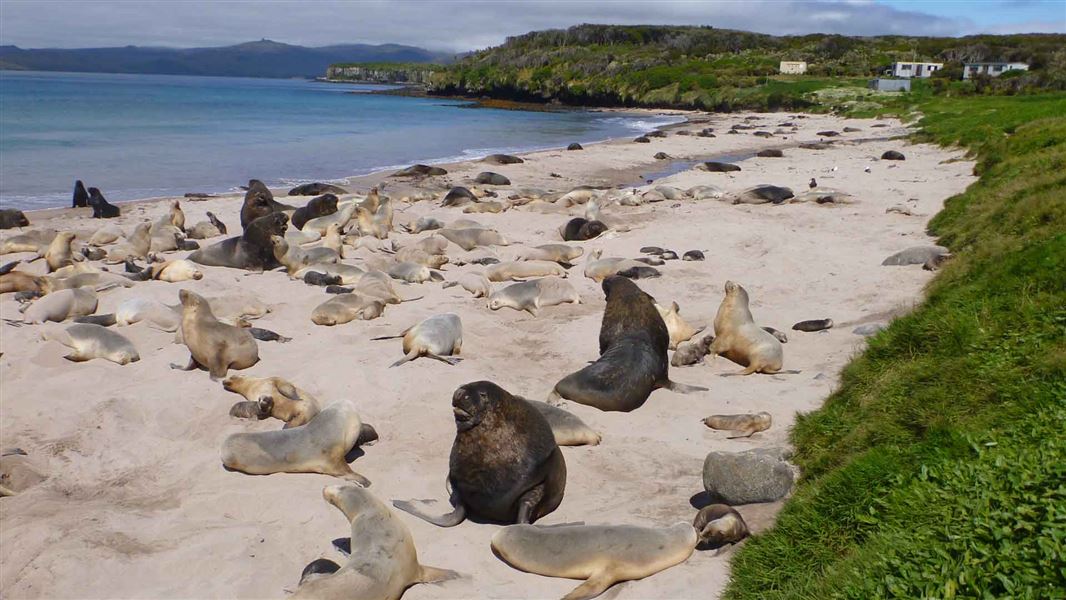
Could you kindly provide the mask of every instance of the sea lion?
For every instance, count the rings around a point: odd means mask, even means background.
[[[246,227],[242,235],[229,238],[193,252],[186,258],[201,265],[227,267],[259,272],[279,266],[274,254],[271,236],[284,236],[287,226],[288,216],[280,212],[274,212],[257,219]]]
[[[132,233],[128,236],[124,242],[118,244],[109,250],[105,262],[114,264],[124,262],[133,259],[142,259],[146,257],[151,249],[151,245],[152,239],[150,233],[151,227],[151,223],[147,222],[142,222],[137,225]]]
[[[763,204],[767,203],[780,204],[789,199],[796,196],[790,188],[765,184],[760,184],[737,193],[727,194],[726,199],[733,204]]]
[[[785,333],[775,329],[771,327],[763,326],[762,329],[774,336],[776,338],[783,344],[788,342],[787,336]]]
[[[526,400],[544,416],[551,428],[556,443],[561,446],[598,445],[602,439],[601,435],[589,427],[577,416],[567,411],[540,401]]]
[[[583,150],[583,146],[579,143],[574,142],[568,145],[566,149],[569,151],[572,151]]]
[[[43,254],[49,273],[55,272],[63,267],[72,265],[76,259],[82,259],[83,257],[79,255],[75,255],[72,250],[71,245],[75,237],[75,233],[66,231],[57,234]]]
[[[443,281],[443,276],[439,272],[435,271],[424,265],[410,262],[398,262],[392,264],[387,267],[387,274],[392,278],[410,283],[423,283],[427,281]]]
[[[422,164],[416,164],[396,172],[390,177],[418,177],[441,176],[445,175],[449,172],[446,169],[439,167]]]
[[[174,283],[192,280],[199,280],[203,278],[203,273],[197,269],[194,263],[185,259],[176,259],[158,263],[153,263],[146,268],[148,279]]]
[[[488,297],[488,307],[492,310],[497,310],[506,307],[521,311],[526,311],[535,317],[540,308],[566,303],[580,304],[580,296],[574,287],[568,281],[555,277],[544,277],[514,284],[493,293]]]
[[[583,248],[571,246],[566,244],[545,244],[530,248],[523,248],[518,250],[515,255],[514,260],[519,261],[550,261],[558,263],[566,268],[571,265],[572,261],[580,257],[584,252]]]
[[[93,233],[88,242],[89,246],[102,246],[112,244],[125,236],[122,229],[113,224],[108,224],[98,229]]]
[[[338,209],[338,200],[337,196],[331,193],[326,194],[312,198],[305,206],[297,208],[294,212],[291,218],[291,224],[296,229],[301,229],[308,220],[336,213]]]
[[[102,291],[116,287],[132,287],[133,282],[119,274],[104,272],[82,272],[61,278],[50,276],[48,288],[52,291],[85,287],[92,288],[96,291]]]
[[[724,190],[716,186],[710,185],[699,185],[688,189],[686,193],[695,200],[707,200],[712,199],[717,200],[722,198],[725,194]]]
[[[226,225],[211,212],[209,210],[206,214],[208,221],[202,221],[197,223],[187,231],[187,237],[191,239],[206,239],[216,237],[220,235],[225,235],[228,231]]]
[[[371,482],[352,470],[345,457],[357,444],[363,424],[350,403],[341,401],[329,405],[303,425],[279,430],[237,433],[229,435],[222,444],[221,459],[225,468],[253,475],[267,475],[277,473],[317,473],[344,478],[366,488]]]
[[[492,286],[488,279],[481,273],[466,273],[461,275],[456,280],[444,284],[444,288],[452,287],[458,285],[468,292],[472,294],[474,298],[488,297],[492,292]]]
[[[323,236],[323,234],[317,231],[304,232],[290,227],[287,230],[284,237],[289,244],[296,245],[305,245],[320,240]]]
[[[325,194],[343,195],[349,193],[348,190],[336,185],[318,182],[299,185],[293,188],[286,194],[289,196],[319,196]]]
[[[590,254],[585,264],[584,275],[597,282],[601,282],[610,277],[617,275],[621,275],[632,279],[646,277],[659,277],[659,271],[637,260],[614,257],[601,258],[602,250],[599,249]]]
[[[244,369],[252,366],[259,361],[258,347],[255,339],[248,330],[223,323],[216,318],[207,300],[191,291],[183,289],[178,292],[182,307],[182,316],[180,328],[183,342],[190,350],[190,359],[186,368],[172,363],[172,368],[188,371],[197,368],[207,368],[213,381],[225,377],[229,369]]]
[[[486,213],[497,214],[506,211],[511,205],[507,203],[503,203],[495,201],[479,201],[479,202],[466,206],[463,211],[464,214],[482,214]]]
[[[438,234],[432,234],[407,247],[418,248],[430,254],[444,254],[449,246],[449,240]]]
[[[186,220],[184,213],[181,208],[179,200],[175,199],[171,205],[167,217],[163,217],[172,225],[184,233],[185,229],[184,228]]]
[[[288,244],[282,236],[272,235],[270,239],[273,250],[273,254],[278,263],[285,267],[290,276],[308,266],[329,263],[337,263],[340,259],[338,253],[331,248],[323,247],[311,248],[307,250],[295,245]]]
[[[558,508],[564,495],[566,480],[566,464],[547,419],[531,404],[488,381],[479,381],[460,386],[453,395],[452,403],[457,432],[451,449],[448,479],[452,512],[439,517],[424,514],[409,501],[393,501],[394,506],[441,527],[450,527],[461,523],[468,514],[495,522],[512,523],[531,523]]]
[[[362,320],[371,320],[382,315],[386,305],[382,300],[355,293],[347,293],[338,295],[325,301],[314,308],[311,315],[312,322],[318,325],[331,326],[347,323],[357,319]]]
[[[730,431],[733,435],[729,436],[728,439],[733,439],[741,437],[751,437],[754,433],[768,430],[772,423],[772,415],[766,411],[761,413],[749,414],[711,415],[702,421],[706,426],[713,429]]]
[[[134,297],[123,301],[117,308],[114,314],[117,326],[125,326],[144,321],[158,329],[171,332],[175,331],[180,327],[181,315],[173,308],[155,300]]]
[[[549,404],[561,398],[596,407],[601,410],[629,412],[643,405],[654,390],[664,388],[680,393],[702,391],[706,388],[681,384],[670,381],[668,357],[669,331],[655,307],[653,298],[628,279],[616,276],[604,279],[602,286],[607,300],[599,338],[600,357],[593,363],[559,381],[555,386],[549,398]]]
[[[351,528],[349,562],[342,567],[326,559],[318,559],[304,568],[300,584],[291,598],[363,600],[399,600],[408,587],[421,583],[433,583],[455,578],[457,573],[419,564],[415,545],[409,529],[379,500],[367,490],[351,485],[325,487],[322,493],[325,500],[339,509],[349,521]]]
[[[715,339],[711,347],[711,352],[717,355],[721,355],[736,363],[746,367],[737,375],[747,375],[758,372],[775,374],[781,370],[783,363],[783,351],[781,343],[771,334],[756,325],[750,312],[748,295],[745,289],[732,281],[727,281],[725,285],[725,295],[714,320],[714,331]]]
[[[696,250],[691,250],[685,252],[682,257],[682,261],[702,261],[706,259],[702,251]]]
[[[461,186],[457,186],[450,189],[445,195],[440,204],[441,207],[461,207],[478,201],[478,197],[466,187]]]
[[[601,221],[590,221],[580,217],[569,220],[564,226],[560,228],[560,236],[565,241],[584,241],[596,238],[610,229]]]
[[[570,191],[558,198],[555,203],[562,206],[567,207],[580,204],[585,204],[597,198],[599,194],[596,190],[588,188],[579,188]]]
[[[365,236],[370,236],[380,239],[386,239],[392,229],[393,211],[391,200],[387,198],[378,198],[377,189],[373,187],[365,205],[357,205],[356,210],[358,225],[358,231]]]
[[[398,304],[406,301],[419,299],[415,298],[406,299],[400,296],[393,284],[392,278],[387,274],[378,270],[371,270],[361,275],[355,285],[354,290],[363,295],[380,300],[387,304]]]
[[[72,352],[63,358],[75,362],[88,361],[97,358],[102,358],[120,365],[138,361],[140,357],[136,349],[128,339],[118,333],[96,324],[81,323],[65,327],[58,325],[46,326],[42,333],[41,339],[55,341],[71,348]]]
[[[526,162],[517,156],[505,154],[492,154],[485,157],[483,161],[488,163],[500,165],[519,164]]]
[[[31,230],[8,238],[0,242],[0,254],[27,252],[39,253],[49,245],[58,234],[55,229],[45,228],[47,229]]]
[[[364,270],[355,266],[339,262],[337,263],[321,263],[303,267],[290,276],[295,279],[304,279],[309,273],[314,272],[320,273],[331,278],[340,278],[340,283],[344,285],[351,285],[356,283],[365,274]]]
[[[338,206],[338,210],[332,213],[310,219],[305,222],[301,228],[304,233],[316,232],[321,235],[325,235],[331,225],[336,224],[343,230],[352,219],[356,212],[358,206],[354,201],[350,201]]]
[[[556,262],[548,261],[516,261],[495,264],[485,269],[485,274],[489,281],[496,282],[519,280],[544,277],[566,277],[566,270]]]
[[[157,254],[165,252],[169,252],[181,249],[185,249],[185,238],[184,233],[170,223],[168,219],[164,219],[163,222],[157,222],[152,225],[150,229],[150,252]]]
[[[881,156],[881,160],[886,160],[901,161],[906,160],[904,155],[900,152],[892,150],[884,152]]]
[[[792,329],[797,331],[812,332],[820,331],[829,329],[833,327],[834,323],[832,319],[819,319],[815,320],[806,320],[795,323],[792,327]]]
[[[410,233],[416,234],[423,231],[441,229],[444,227],[444,223],[438,219],[431,217],[421,217],[411,226],[405,228]]]
[[[110,204],[102,194],[98,188],[90,187],[88,191],[89,195],[88,204],[92,207],[93,211],[92,218],[115,218],[120,216],[120,208]]]
[[[478,174],[475,178],[475,183],[486,185],[507,186],[511,185],[511,181],[505,176],[498,173],[486,171]]]
[[[703,358],[709,353],[710,346],[714,338],[712,335],[707,335],[700,338],[679,343],[670,361],[671,366],[678,367],[691,365],[703,362]]]
[[[403,338],[403,351],[406,356],[389,366],[395,367],[423,356],[429,357],[454,366],[463,359],[458,356],[462,345],[462,327],[460,318],[451,312],[430,317],[407,329],[398,335],[378,337],[371,340],[379,340]]]
[[[242,228],[246,228],[255,220],[276,212],[293,211],[295,207],[276,202],[273,197],[272,192],[259,180],[253,179],[249,182],[240,214]]]
[[[707,161],[697,165],[697,169],[710,172],[738,172],[742,170],[740,166],[734,164],[715,161]]]
[[[40,276],[28,273],[11,268],[0,274],[0,294],[16,292],[30,292],[41,295],[49,294],[53,291],[51,278]],[[11,267],[18,264],[18,261],[4,266]]]
[[[23,322],[28,323],[61,322],[71,318],[93,314],[96,310],[98,305],[98,297],[94,291],[79,287],[52,292],[34,302],[23,312]]]
[[[321,411],[320,403],[315,397],[284,379],[277,377],[260,378],[240,375],[231,375],[222,382],[224,390],[242,395],[248,401],[236,403],[231,409],[230,415],[246,418],[255,417],[261,419],[272,417],[285,422],[284,428],[296,427],[305,424]],[[254,411],[248,410],[250,404],[254,406]]]
[[[76,180],[73,192],[72,201],[72,208],[86,207],[89,206],[89,195],[82,181],[80,180]]]
[[[758,157],[770,157],[777,158],[784,157],[783,151],[779,149],[765,149],[760,151],[755,155]],[[756,132],[756,136],[761,132]]]
[[[461,247],[463,250],[470,251],[480,246],[486,246],[495,245],[506,246],[511,243],[504,236],[493,230],[469,228],[459,229],[446,228],[439,231],[439,235]]]
[[[627,525],[564,525],[548,527],[529,525],[512,525],[501,529],[492,536],[491,548],[505,563],[517,569],[546,576],[586,580],[566,596],[563,600],[585,600],[597,597],[617,582],[644,578],[681,563],[691,555],[699,541],[697,532],[691,523],[681,522],[668,527],[657,528]]]
[[[29,226],[30,224],[29,220],[21,210],[15,209],[0,209],[0,229],[5,229]]]
[[[417,247],[405,247],[396,252],[395,259],[398,262],[407,262],[420,264],[432,268],[439,268],[450,261],[446,254],[430,254]]]
[[[680,343],[687,341],[702,329],[697,329],[688,324],[679,314],[680,309],[677,302],[672,302],[671,307],[667,309],[656,303],[655,307],[663,319],[669,333],[670,339],[669,349],[675,350]]]
[[[733,508],[724,504],[711,504],[700,509],[693,521],[693,526],[699,539],[696,549],[718,548],[726,544],[734,544],[749,536],[750,532],[742,516]]]
[[[924,264],[931,260],[934,260],[944,255],[949,255],[949,251],[946,247],[934,245],[932,246],[917,246],[908,248],[893,255],[885,259],[881,264],[884,266],[898,266],[916,264]]]

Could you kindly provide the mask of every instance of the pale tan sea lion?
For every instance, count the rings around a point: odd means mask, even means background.
[[[385,308],[385,302],[379,299],[352,292],[354,293],[340,294],[325,301],[314,308],[311,315],[312,322],[318,325],[333,326],[347,323],[356,320],[371,320],[382,315]]]
[[[156,328],[171,332],[175,331],[180,327],[181,319],[180,313],[173,308],[158,301],[135,297],[123,301],[115,311],[116,325],[125,326],[144,321]]]
[[[150,273],[151,279],[173,283],[182,282],[192,280],[199,280],[203,278],[203,273],[198,268],[196,264],[186,259],[177,259],[159,263],[153,263],[150,267]]]
[[[467,228],[465,229],[443,229],[439,231],[439,235],[464,249],[464,250],[469,251],[480,246],[488,246],[493,245],[506,246],[510,243],[504,236],[493,230],[483,229]]]
[[[410,262],[399,262],[389,266],[387,272],[390,277],[410,283],[423,283],[427,281],[443,281],[443,277],[439,272],[435,271],[424,265]]]
[[[90,289],[80,288],[60,290],[49,294],[33,302],[23,313],[23,322],[28,323],[61,322],[71,318],[93,314],[97,310],[98,300],[96,293]]]
[[[4,239],[0,244],[0,254],[16,253],[23,252],[31,252],[38,253],[46,249],[58,233],[55,229],[45,228],[47,229],[32,230]]]
[[[52,279],[49,277],[36,275],[17,270],[10,270],[0,275],[0,293],[22,292],[26,291],[31,292],[35,292],[44,295],[54,291],[52,287]]]
[[[179,200],[175,199],[171,204],[167,218],[170,224],[179,230],[183,232],[185,231],[185,223],[186,221],[184,213],[181,208]]]
[[[498,282],[544,277],[565,277],[567,272],[562,266],[555,262],[538,260],[506,262],[492,265],[485,269],[485,274],[489,281]]]
[[[519,261],[536,260],[545,261],[552,261],[567,266],[574,260],[578,258],[584,253],[584,249],[579,247],[574,247],[567,244],[560,244],[554,243],[537,246],[533,248],[523,248],[518,250],[515,255],[514,260]]]
[[[160,222],[156,222],[150,229],[150,252],[155,253],[169,252],[178,250],[183,248],[185,236],[182,231],[170,223],[169,219],[165,218]]]
[[[399,335],[372,338],[372,340],[403,338],[403,351],[406,356],[389,366],[395,367],[423,356],[429,357],[453,365],[462,360],[458,355],[462,345],[462,327],[460,317],[451,312],[430,317],[407,329]]]
[[[321,411],[320,403],[314,396],[280,377],[259,378],[250,376],[232,375],[222,381],[225,390],[242,395],[248,401],[235,404],[231,410],[231,415],[246,417],[255,415],[265,419],[262,400],[269,399],[269,409],[265,411],[265,415],[286,422],[285,428],[296,427],[306,424]],[[244,405],[255,404],[255,413],[235,415],[234,410],[245,413]]]
[[[93,288],[96,292],[116,287],[132,287],[135,283],[122,275],[108,272],[83,272],[64,277],[49,277],[51,291],[84,287]]]
[[[331,248],[319,247],[305,250],[298,246],[289,244],[284,237],[273,235],[269,238],[273,246],[273,253],[276,260],[285,267],[289,274],[293,275],[305,267],[337,263],[340,257],[338,253]]]
[[[315,272],[322,273],[327,275],[339,277],[342,285],[352,285],[358,282],[362,276],[366,273],[363,269],[346,263],[339,262],[337,263],[321,263],[302,267],[290,276],[295,279],[303,279],[306,274],[310,272]]]
[[[90,238],[88,244],[91,246],[102,246],[112,244],[116,242],[124,236],[123,231],[116,225],[112,224],[108,224],[96,230]]]
[[[749,308],[748,294],[740,285],[728,280],[725,285],[726,294],[719,308],[714,321],[715,339],[710,349],[713,354],[725,356],[729,360],[746,367],[737,375],[747,375],[758,372],[765,373],[778,373],[783,367],[783,349],[778,339],[755,324]]]
[[[308,232],[304,232],[293,228],[289,228],[284,235],[286,241],[291,245],[302,245],[312,243],[319,240],[323,237],[318,231]]]
[[[98,273],[102,272],[98,268],[87,261],[73,263],[58,269],[51,274],[51,277],[56,278],[65,278],[84,273]]]
[[[679,343],[687,341],[702,330],[693,327],[682,318],[679,313],[680,309],[677,302],[672,302],[669,310],[656,303],[656,308],[666,324],[670,337],[670,342],[669,349],[673,350],[677,348]]]
[[[187,237],[190,239],[207,239],[227,234],[228,230],[224,224],[209,210],[206,214],[208,221],[202,221],[197,223],[187,230]]]
[[[596,250],[590,254],[588,259],[585,264],[584,275],[589,278],[597,282],[601,282],[607,278],[613,276],[630,269],[637,269],[650,268],[646,263],[630,259],[614,257],[601,258],[602,250]]]
[[[331,224],[327,229],[325,234],[321,240],[321,247],[333,250],[339,258],[344,258],[343,246],[344,248],[343,237],[341,234],[341,227],[337,224]]]
[[[420,249],[431,255],[438,254],[445,254],[449,244],[448,240],[436,233],[426,237],[407,247]]]
[[[724,504],[712,504],[700,509],[693,522],[693,527],[697,533],[699,540],[697,547],[701,549],[721,547],[726,544],[735,544],[751,534],[742,516],[733,508]]]
[[[455,280],[444,284],[444,288],[460,285],[463,289],[472,294],[474,298],[488,297],[492,292],[492,286],[488,279],[481,273],[464,273]]]
[[[657,528],[626,525],[565,525],[546,527],[531,525],[510,525],[499,530],[492,538],[491,547],[504,562],[520,570],[547,576],[587,580],[565,596],[563,600],[583,600],[596,597],[618,582],[644,578],[681,563],[691,555],[698,542],[697,532],[691,524],[682,522],[668,527]]]
[[[367,297],[379,299],[386,304],[398,304],[407,301],[419,299],[415,298],[406,299],[400,296],[393,284],[392,278],[387,274],[378,270],[370,270],[361,276],[352,290]]]
[[[338,207],[337,212],[325,216],[317,217],[306,222],[300,230],[305,233],[316,232],[321,235],[325,235],[330,225],[335,224],[339,225],[342,230],[351,220],[356,210],[356,203],[353,201],[349,201]]]
[[[80,362],[101,358],[122,365],[138,361],[140,357],[136,349],[130,341],[120,334],[99,325],[78,323],[70,326],[52,325],[46,326],[42,332],[42,339],[57,342],[71,348],[72,352],[63,358],[74,362]]]
[[[577,416],[567,411],[543,402],[525,399],[531,404],[547,419],[556,442],[560,446],[598,445],[602,441],[602,436],[587,425]]]
[[[357,206],[356,212],[358,221],[358,229],[362,235],[375,237],[379,239],[386,239],[392,229],[393,213],[391,199],[380,199],[375,187],[364,206]]]
[[[405,247],[396,252],[395,257],[396,261],[401,262],[407,262],[421,264],[433,269],[437,269],[449,262],[449,258],[443,254],[431,254],[426,252],[420,248],[414,247]]]
[[[151,249],[151,243],[152,239],[150,233],[151,223],[147,222],[142,222],[137,225],[132,233],[125,240],[109,250],[105,262],[113,264],[120,263],[133,259],[144,259]]]
[[[55,272],[61,268],[72,265],[76,259],[84,259],[84,257],[74,254],[72,250],[71,245],[76,236],[73,232],[65,231],[57,234],[51,242],[43,255],[48,268],[49,273]]]
[[[182,307],[182,318],[180,328],[183,342],[190,351],[190,362],[185,368],[171,363],[172,368],[188,371],[197,368],[207,368],[213,381],[225,377],[229,369],[243,369],[251,367],[258,362],[259,358],[256,340],[248,330],[223,323],[215,317],[207,300],[191,291],[183,289],[178,292]]]
[[[499,213],[503,212],[509,208],[509,205],[496,201],[481,201],[465,207],[462,212],[466,214]]]
[[[730,435],[728,439],[733,439],[743,437],[751,437],[754,433],[768,430],[772,423],[772,415],[767,412],[750,414],[712,415],[702,421],[706,426],[713,429],[730,431],[734,435]]]
[[[342,567],[323,558],[306,567],[300,585],[291,597],[321,600],[399,600],[408,587],[421,583],[434,583],[458,577],[454,572],[419,564],[415,545],[409,529],[392,512],[388,507],[367,490],[354,486],[328,486],[323,491],[323,497],[341,511],[350,522],[351,541],[350,560]],[[316,571],[320,574],[306,575]]]
[[[240,433],[232,434],[223,441],[221,452],[222,463],[226,468],[254,475],[266,475],[276,473],[318,473],[344,478],[364,487],[370,486],[370,481],[352,470],[345,458],[359,439],[362,423],[355,409],[348,402],[336,402],[325,408],[304,425],[280,430]]]
[[[576,289],[566,280],[556,277],[546,277],[510,285],[491,294],[488,300],[488,306],[492,311],[507,307],[522,311],[526,311],[535,317],[541,308],[567,303],[581,304],[580,296]]]

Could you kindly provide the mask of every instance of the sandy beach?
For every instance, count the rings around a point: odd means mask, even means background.
[[[672,380],[709,389],[691,396],[656,390],[644,406],[630,413],[610,413],[567,401],[563,405],[603,435],[601,445],[563,448],[569,477],[561,506],[538,523],[626,524],[660,526],[692,520],[703,496],[702,467],[707,452],[785,447],[794,415],[816,409],[835,388],[841,368],[865,345],[855,326],[887,322],[921,301],[923,287],[933,275],[919,266],[881,267],[884,258],[905,248],[933,243],[924,228],[946,199],[973,183],[973,164],[959,151],[906,143],[900,121],[738,113],[689,116],[693,121],[645,144],[622,138],[572,151],[554,150],[524,154],[524,164],[492,165],[477,161],[444,165],[450,173],[418,183],[388,178],[385,172],[353,179],[345,186],[359,194],[386,180],[386,194],[397,201],[417,188],[432,191],[437,200],[396,204],[397,225],[431,215],[446,222],[467,217],[499,231],[513,244],[487,249],[506,261],[520,248],[560,241],[558,227],[585,209],[533,203],[498,214],[464,215],[461,208],[441,208],[439,200],[451,185],[469,185],[482,170],[502,173],[513,185],[496,187],[499,201],[522,187],[567,191],[579,185],[638,185],[645,177],[716,156],[749,156],[762,149],[782,148],[783,158],[745,158],[740,172],[716,173],[687,168],[638,187],[715,185],[731,193],[764,182],[806,192],[809,179],[853,196],[849,204],[796,203],[751,205],[692,199],[602,208],[612,232],[594,240],[570,243],[586,250],[567,275],[583,302],[546,308],[536,317],[508,309],[493,311],[459,287],[396,283],[402,296],[423,298],[387,307],[381,318],[325,328],[311,323],[311,310],[330,296],[279,271],[257,274],[205,266],[203,280],[178,283],[151,281],[100,293],[99,313],[110,313],[125,299],[141,297],[176,305],[180,288],[211,296],[244,292],[268,304],[272,311],[253,323],[292,338],[289,343],[259,342],[259,364],[234,374],[285,378],[326,403],[349,400],[381,436],[352,463],[379,499],[437,499],[433,512],[447,511],[445,480],[455,427],[450,400],[457,386],[488,379],[515,394],[543,401],[559,379],[596,359],[604,299],[599,284],[581,274],[589,252],[636,259],[644,245],[705,253],[705,262],[670,261],[659,268],[663,277],[636,281],[662,305],[677,301],[689,323],[710,328],[728,279],[746,287],[756,322],[788,333],[784,367],[799,374],[722,377],[741,368],[723,358],[671,370]],[[278,420],[245,421],[227,415],[239,399],[202,371],[182,372],[168,366],[188,361],[188,350],[173,335],[141,324],[115,328],[137,346],[141,360],[123,367],[100,359],[77,364],[63,359],[68,348],[40,338],[39,326],[0,324],[0,447],[19,447],[41,467],[47,479],[21,493],[0,499],[0,596],[13,598],[282,598],[295,589],[304,565],[321,557],[345,563],[330,542],[351,533],[342,513],[322,500],[322,487],[343,481],[316,473],[255,476],[223,470],[218,453],[225,437],[235,432],[279,429]],[[421,563],[459,572],[459,580],[409,588],[403,598],[559,598],[581,582],[518,572],[493,555],[488,542],[500,525],[467,522],[446,530],[395,510],[414,535]],[[669,599],[717,597],[727,584],[732,550],[695,552],[686,562],[642,580],[616,585],[603,598]],[[463,322],[462,363],[452,366],[427,358],[389,369],[402,354],[399,340],[369,341],[373,337],[397,334],[425,317],[450,311]],[[120,219],[92,221],[90,208],[27,212],[33,226],[86,233],[115,223],[128,233],[139,222],[164,215],[170,205],[162,201],[123,204]],[[708,414],[771,412],[774,427],[747,439],[733,439],[700,423]],[[239,234],[241,195],[181,202],[189,227],[212,212]],[[755,534],[770,526],[782,502],[736,506]],[[773,132],[785,120],[799,129],[767,138],[725,132],[740,122]],[[789,330],[799,320],[833,318],[834,328],[816,334]],[[800,149],[797,144],[820,141],[817,131],[858,129],[841,135],[825,150]],[[21,320],[13,293],[0,296],[0,317]],[[446,281],[485,267],[469,264],[442,268]],[[360,265],[383,255],[362,247],[345,262]],[[433,234],[393,232],[388,239],[402,245]],[[449,246],[453,260],[486,253]],[[274,191],[277,201],[298,205],[309,200]],[[713,126],[716,138],[676,135]],[[902,151],[906,161],[878,160],[886,150]],[[18,268],[43,274],[42,260]],[[26,253],[4,255],[2,263],[32,257]],[[910,208],[911,215],[885,212],[898,204]]]

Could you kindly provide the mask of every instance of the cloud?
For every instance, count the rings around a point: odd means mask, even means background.
[[[3,0],[0,4],[0,43],[31,47],[76,47],[144,45],[189,47],[223,45],[263,38],[310,46],[350,43],[399,43],[444,50],[462,51],[500,44],[506,37],[540,29],[559,28],[581,23],[706,25],[776,34],[837,33],[856,35],[896,34],[909,35],[956,35],[976,29],[972,21],[905,10],[866,0],[843,2],[777,0],[731,1],[574,1],[548,0],[533,2],[454,0],[363,1],[324,0],[256,2],[241,0],[225,2],[183,1],[137,1]],[[1011,25],[996,26],[1002,31],[1013,30]]]

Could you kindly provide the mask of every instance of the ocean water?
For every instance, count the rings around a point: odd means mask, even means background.
[[[675,117],[579,111],[533,112],[468,108],[458,101],[366,94],[383,86],[335,84],[294,80],[147,75],[60,73],[0,71],[0,207],[30,209],[69,205],[75,179],[99,188],[109,200],[119,201],[196,192],[225,192],[255,177],[275,187],[310,181],[328,181],[418,162],[443,162],[473,158],[492,153],[543,149],[630,135],[679,120]]]

